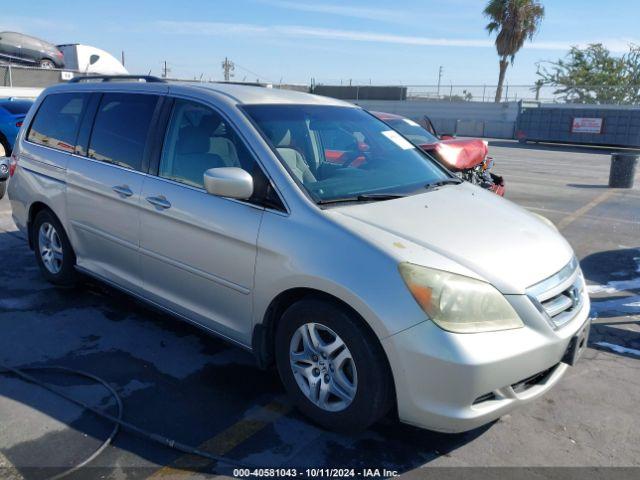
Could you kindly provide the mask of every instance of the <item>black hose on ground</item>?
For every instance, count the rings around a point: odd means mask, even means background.
[[[108,438],[103,442],[101,446],[82,462],[67,470],[50,478],[50,480],[57,480],[74,472],[85,466],[99,455],[110,445],[120,428],[170,448],[175,449],[184,453],[202,457],[220,464],[225,464],[232,467],[253,468],[259,468],[259,466],[233,460],[207,452],[158,434],[147,431],[129,422],[122,420],[123,408],[121,399],[115,390],[104,380],[92,374],[82,371],[59,366],[49,366],[17,368],[0,364],[0,374],[12,374],[49,391],[93,413],[99,417],[114,423],[114,428]],[[90,379],[104,386],[116,401],[118,411],[116,416],[107,413],[71,396],[62,390],[38,379],[27,373],[38,371],[58,372]]]

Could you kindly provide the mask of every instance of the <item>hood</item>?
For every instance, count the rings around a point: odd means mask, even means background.
[[[367,241],[377,243],[390,234],[397,244],[410,242],[455,262],[492,284],[504,294],[523,294],[527,288],[556,273],[572,259],[573,252],[566,240],[552,227],[536,216],[513,203],[485,190],[467,183],[451,185],[422,194],[394,200],[339,207],[331,210],[348,222],[342,222],[348,229],[350,222],[357,232],[363,232],[362,223],[371,227],[366,234]],[[434,256],[427,253],[399,260],[435,267],[429,261]],[[396,250],[395,254],[400,255],[411,250]]]
[[[422,149],[435,153],[440,161],[453,170],[465,170],[474,167],[484,160],[488,152],[488,147],[481,139],[451,139],[432,144],[421,145]]]

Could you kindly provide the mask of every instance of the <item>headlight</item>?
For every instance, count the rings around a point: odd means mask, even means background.
[[[502,294],[490,284],[464,276],[407,263],[402,263],[399,267],[400,272],[411,293],[417,302],[429,317],[441,328],[448,331],[458,333],[474,333],[512,329],[523,327],[522,322],[515,311]]]

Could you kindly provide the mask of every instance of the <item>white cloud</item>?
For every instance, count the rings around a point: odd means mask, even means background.
[[[440,38],[379,33],[363,31],[325,28],[291,25],[279,25],[265,26],[253,24],[218,22],[157,21],[154,27],[167,33],[191,35],[265,35],[298,38],[314,38],[318,39],[405,45],[477,48],[493,48],[495,42],[490,38],[469,39],[459,38]],[[613,52],[622,52],[628,50],[628,43],[640,43],[640,41],[627,38],[588,41],[573,41],[534,42],[525,44],[526,49],[567,51],[570,47],[575,45],[583,47],[590,43],[602,43]]]
[[[50,19],[34,17],[18,16],[2,16],[0,19],[0,31],[15,31],[36,36],[37,36],[39,31],[43,30],[52,31],[69,31],[74,30],[74,27],[70,24],[64,21],[59,21],[59,19]]]
[[[261,0],[261,2],[278,8],[307,12],[320,13],[347,17],[381,21],[398,22],[408,21],[411,17],[408,14],[397,9],[380,8],[360,6],[356,7],[333,4],[316,3],[304,3],[299,1],[281,0]]]

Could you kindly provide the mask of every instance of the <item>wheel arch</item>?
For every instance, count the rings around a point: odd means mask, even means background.
[[[5,150],[5,154],[6,156],[10,156],[12,152],[12,149],[7,138],[1,130],[0,133],[0,144],[2,145]]]
[[[52,208],[45,203],[41,201],[35,201],[30,205],[27,220],[27,228],[28,242],[29,246],[32,250],[34,249],[33,238],[33,223],[37,215],[43,210],[47,210],[62,224],[59,217],[56,214]]]
[[[307,298],[319,299],[330,302],[347,311],[363,328],[379,352],[384,363],[384,367],[389,379],[389,400],[391,404],[391,414],[397,417],[397,398],[395,381],[388,356],[379,338],[365,319],[350,305],[336,296],[323,291],[307,287],[296,287],[284,291],[277,295],[271,302],[265,313],[262,323],[257,324],[254,328],[252,338],[252,349],[259,367],[265,369],[275,363],[275,334],[279,321],[286,309],[298,301]]]
[[[332,294],[311,287],[298,287],[285,290],[278,294],[270,303],[261,322],[255,325],[252,337],[252,349],[261,368],[266,368],[274,363],[274,354],[275,334],[279,321],[286,310],[295,303],[306,298],[313,298],[333,303],[350,314],[369,335],[371,340],[375,342],[385,360],[388,373],[392,375],[389,360],[379,339],[374,330],[358,311],[346,302]]]

